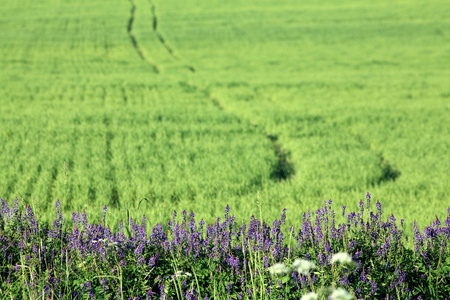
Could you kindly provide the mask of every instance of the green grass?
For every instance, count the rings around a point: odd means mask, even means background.
[[[258,213],[255,204],[256,193],[260,190],[265,219],[275,219],[284,207],[290,212],[318,209],[323,200],[331,198],[337,206],[344,205],[356,210],[354,199],[363,197],[367,191],[382,201],[384,212],[406,220],[409,225],[416,219],[421,228],[436,214],[442,219],[448,204],[450,131],[447,120],[450,113],[450,14],[445,1],[289,1],[202,1],[158,0],[70,1],[18,1],[3,1],[0,40],[0,197],[21,197],[30,202],[38,200],[44,213],[59,197],[66,212],[82,210],[94,215],[105,203],[114,213],[110,214],[112,225],[125,218],[125,206],[135,214],[145,214],[151,223],[168,220],[173,210],[194,210],[198,217],[211,221],[229,204],[239,220]],[[287,223],[295,225],[300,216],[290,214]],[[149,200],[137,209],[142,197]]]

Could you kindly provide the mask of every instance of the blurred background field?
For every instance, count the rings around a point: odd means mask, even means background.
[[[259,214],[255,200],[260,191],[264,218],[271,222],[287,207],[287,223],[299,225],[303,211],[319,209],[323,200],[332,199],[338,214],[342,205],[357,211],[357,203],[368,192],[381,201],[385,215],[394,213],[397,219],[405,219],[409,235],[413,219],[422,227],[437,217],[443,218],[450,203],[448,199],[450,160],[450,8],[447,1],[301,1],[285,0],[248,1],[114,0],[108,1],[4,0],[0,10],[0,197],[12,200],[16,196],[39,207],[47,220],[54,219],[53,204],[59,197],[68,220],[71,212],[85,210],[91,220],[100,221],[102,205],[109,206],[108,222],[113,226],[126,217],[126,207],[137,218],[145,214],[150,223],[167,222],[173,211],[191,210],[209,223],[222,214],[227,203],[238,220]]]

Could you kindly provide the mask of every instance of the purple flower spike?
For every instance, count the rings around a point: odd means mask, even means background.
[[[252,288],[249,288],[247,291],[247,293],[250,299],[252,296],[253,292]]]
[[[361,215],[363,215],[364,211],[364,203],[361,199],[359,203],[359,204]]]
[[[228,294],[232,294],[231,293],[232,284],[228,284],[226,288],[227,288],[227,290]]]
[[[121,291],[120,285],[117,289],[117,298],[118,300],[122,300]]]
[[[146,300],[152,300],[152,298],[153,294],[151,289],[147,292],[146,297],[147,295]]]
[[[103,293],[106,294],[107,289],[106,280],[107,279],[103,278],[101,280]]]
[[[379,201],[378,199],[376,205],[377,213],[377,215],[379,218],[382,214],[382,207],[380,202]]]
[[[107,205],[103,206],[102,213],[103,211],[103,223],[105,223],[106,214],[107,210],[107,206],[105,206]]]

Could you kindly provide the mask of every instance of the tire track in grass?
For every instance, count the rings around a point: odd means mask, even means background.
[[[139,57],[151,67],[154,73],[159,74],[160,72],[157,66],[149,61],[145,56],[141,49],[137,40],[134,34],[133,33],[133,23],[134,25],[136,7],[135,3],[133,0],[129,0],[129,1],[131,5],[130,17],[127,24],[127,32],[131,41],[131,42],[137,53]]]
[[[115,173],[115,168],[112,162],[113,155],[111,148],[111,143],[114,138],[114,134],[112,130],[110,130],[110,118],[105,115],[103,121],[106,128],[105,153],[105,157],[106,161],[109,166],[109,171],[106,175],[105,179],[111,183],[111,205],[116,208],[120,208],[120,202]]]
[[[289,179],[295,175],[295,169],[294,165],[291,161],[291,153],[280,144],[278,135],[266,134],[266,136],[271,142],[277,159],[276,163],[272,167],[272,171],[270,175],[271,179],[280,181]]]
[[[128,97],[125,89],[122,85],[121,87],[121,91],[123,103],[126,105],[128,102]]]
[[[290,151],[283,147],[283,146],[279,141],[278,135],[273,134],[269,133],[263,128],[257,124],[248,122],[248,121],[239,117],[235,114],[231,114],[242,123],[248,123],[249,125],[259,129],[260,133],[263,135],[271,142],[276,159],[271,168],[270,179],[280,182],[282,181],[289,180],[296,174],[295,167],[291,160],[291,155]],[[190,84],[186,83],[181,83],[192,91],[197,91],[201,93],[206,97],[210,99],[212,103],[218,110],[222,111],[226,110],[221,101],[217,97],[213,97],[210,92],[206,89],[202,89]]]
[[[185,68],[189,70],[190,72],[195,73],[196,71],[195,67],[183,61],[180,57],[176,55],[173,49],[167,42],[163,35],[159,32],[158,27],[158,17],[156,11],[156,6],[153,0],[148,0],[150,7],[152,15],[152,29],[154,33],[162,45],[166,50],[174,59],[179,61],[183,64]]]
[[[370,187],[378,186],[382,184],[390,181],[395,182],[397,178],[401,175],[401,171],[395,168],[384,156],[382,152],[375,153],[370,144],[366,142],[360,134],[353,134],[356,140],[361,144],[369,151],[373,153],[378,157],[380,166],[382,171],[380,176],[373,178],[367,182],[367,186]]]

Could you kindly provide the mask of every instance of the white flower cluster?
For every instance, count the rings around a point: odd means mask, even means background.
[[[284,264],[278,263],[274,265],[270,267],[269,266],[269,271],[271,275],[281,275],[285,274],[289,271]]]
[[[282,275],[288,273],[291,269],[291,271],[295,271],[299,273],[304,275],[308,274],[311,270],[316,268],[315,262],[311,262],[303,259],[299,259],[295,260],[291,268],[289,270],[284,264],[278,263],[268,268],[269,271],[271,275]]]
[[[328,299],[333,300],[350,300],[354,299],[353,296],[344,289],[340,288],[337,288],[330,294]],[[301,300],[315,300],[319,299],[319,295],[313,292],[310,292],[302,296]]]
[[[332,265],[335,262],[343,264],[347,264],[349,265],[354,263],[352,259],[349,254],[348,254],[344,252],[341,252],[334,254],[331,260]]]
[[[307,275],[312,269],[316,269],[316,264],[313,262],[306,260],[302,259],[298,259],[296,260],[295,260],[292,266],[292,269],[297,271],[300,274]]]
[[[164,276],[164,279],[173,279],[175,275],[176,278],[180,277],[181,278],[186,277],[184,278],[191,277],[192,275],[192,274],[188,272],[178,271],[173,275],[168,275]]]
[[[113,242],[110,240],[106,238],[104,239],[93,240],[92,239],[91,244],[102,243],[103,243],[104,246],[109,247],[114,247],[116,251],[119,247],[119,243],[117,242]]]
[[[268,268],[271,275],[281,275],[286,274],[291,271],[295,271],[300,274],[307,275],[309,274],[311,270],[316,269],[316,265],[314,262],[302,259],[296,259],[293,263],[291,268],[288,269],[284,264],[278,263]],[[349,292],[344,289],[340,288],[334,289],[331,290],[327,288],[328,292],[326,292],[331,300],[350,300],[354,298]],[[344,252],[341,252],[334,254],[331,260],[331,264],[338,263],[345,265],[350,265],[355,264],[349,254]],[[319,295],[313,292],[311,292],[302,296],[301,300],[314,300],[319,299]]]

